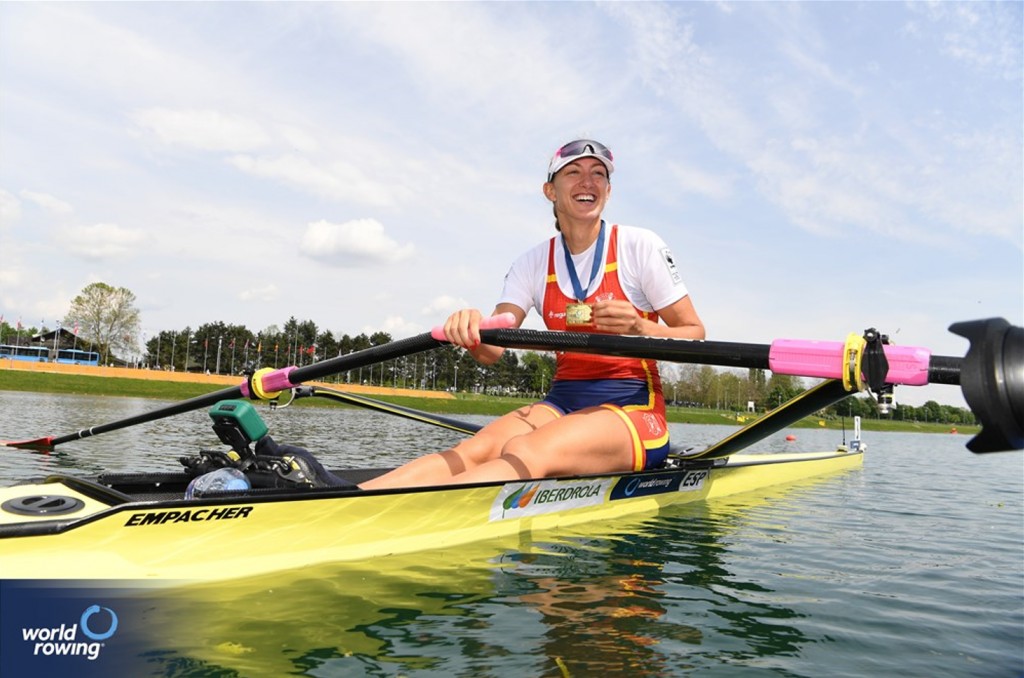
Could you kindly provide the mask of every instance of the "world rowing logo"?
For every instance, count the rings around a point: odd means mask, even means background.
[[[77,624],[62,623],[54,627],[22,627],[22,640],[31,644],[31,652],[33,656],[81,656],[91,660],[96,660],[105,644],[104,642],[113,636],[118,628],[118,616],[111,608],[93,605],[83,611]],[[79,639],[79,629],[84,637],[89,640]]]
[[[93,640],[100,641],[110,638],[117,631],[118,619],[116,614],[112,609],[96,605],[92,605],[84,611],[80,619],[81,628],[84,634]],[[91,629],[89,620],[92,617],[101,613],[101,611],[105,611],[109,617],[108,628],[102,632],[97,632]]]

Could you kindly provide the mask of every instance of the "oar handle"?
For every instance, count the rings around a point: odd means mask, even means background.
[[[505,329],[515,327],[516,322],[513,313],[507,312],[481,319],[479,327],[481,330],[494,329]],[[446,338],[443,326],[436,326],[431,330],[431,335],[434,339],[444,342]]]
[[[278,393],[298,386],[307,381],[399,357],[410,355],[437,347],[445,343],[444,328],[439,326],[429,332],[350,354],[341,356],[302,367],[290,366],[258,373],[250,380],[240,386],[242,394],[248,398],[261,399],[273,396]],[[514,327],[516,321],[513,313],[503,313],[481,320],[481,329],[500,329]]]

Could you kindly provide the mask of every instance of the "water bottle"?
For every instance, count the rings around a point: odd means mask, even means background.
[[[185,499],[189,499],[202,497],[212,492],[235,491],[243,491],[251,488],[251,484],[245,474],[235,468],[229,467],[215,470],[194,478],[188,485],[185,494]]]

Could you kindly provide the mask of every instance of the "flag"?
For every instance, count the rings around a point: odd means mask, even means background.
[[[262,342],[259,342],[257,346],[257,352],[260,353],[262,352]]]
[[[233,349],[235,346],[235,341],[233,337],[228,347]]]
[[[244,346],[244,350],[248,350],[249,346],[249,342],[250,343],[248,339],[247,338]]]
[[[79,332],[79,325],[77,320],[75,323],[74,329],[74,333],[76,338]]]
[[[17,322],[17,329],[19,332],[22,328],[22,324],[20,316]]]
[[[205,339],[204,340],[204,349],[208,349],[208,338],[207,338]]]

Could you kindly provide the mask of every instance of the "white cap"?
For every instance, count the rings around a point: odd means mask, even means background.
[[[551,181],[556,173],[568,164],[580,158],[591,157],[598,159],[604,164],[608,171],[609,175],[614,171],[613,156],[611,150],[599,142],[587,139],[578,139],[565,144],[556,151],[549,164],[548,173],[548,181]]]

